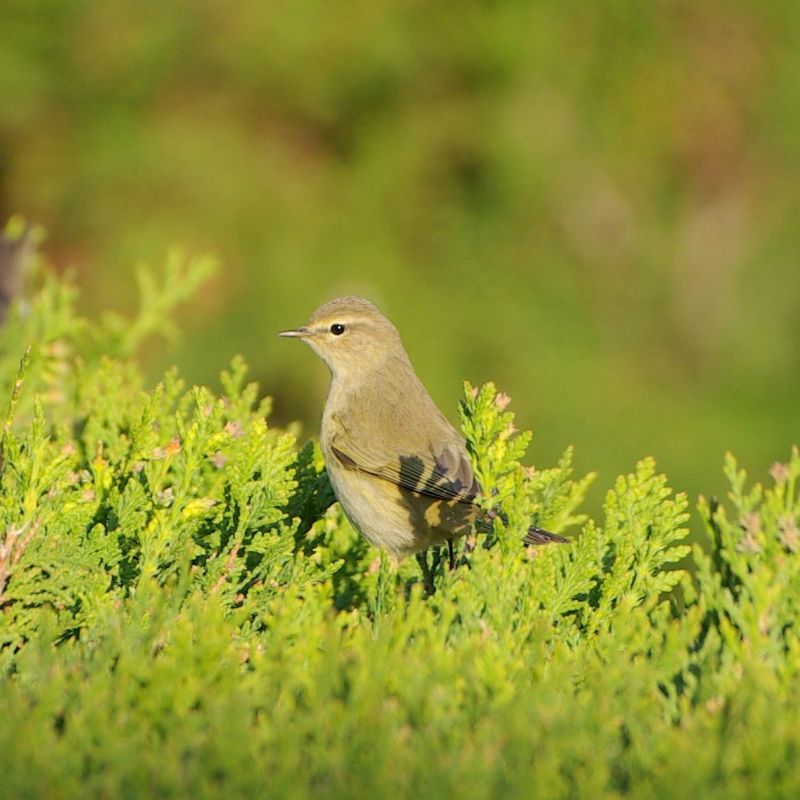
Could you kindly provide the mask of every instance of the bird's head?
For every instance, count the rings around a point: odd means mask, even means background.
[[[355,379],[390,356],[404,353],[397,329],[371,302],[361,297],[349,296],[335,299],[319,307],[311,316],[308,322],[300,328],[280,332],[280,336],[302,339],[326,362],[334,376]]]

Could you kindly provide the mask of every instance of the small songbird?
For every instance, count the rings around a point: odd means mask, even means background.
[[[471,532],[475,525],[487,524],[487,514],[474,502],[481,490],[473,474],[464,439],[439,410],[417,376],[404,349],[397,329],[369,300],[350,295],[333,300],[318,308],[303,327],[281,332],[281,336],[303,339],[326,363],[333,374],[322,419],[320,443],[332,487],[348,519],[365,538],[398,559]],[[529,544],[568,541],[564,538],[532,526],[523,540]]]

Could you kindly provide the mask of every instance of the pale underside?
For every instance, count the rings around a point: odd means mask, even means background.
[[[479,510],[466,498],[452,498],[448,500],[424,492],[407,489],[400,484],[359,469],[338,449],[329,450],[325,448],[326,463],[330,480],[341,506],[356,529],[373,544],[400,558],[455,537],[468,534]]]

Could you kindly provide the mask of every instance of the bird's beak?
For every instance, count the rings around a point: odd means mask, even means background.
[[[281,331],[278,335],[282,337],[293,338],[306,338],[312,334],[306,327],[302,327],[297,329]]]

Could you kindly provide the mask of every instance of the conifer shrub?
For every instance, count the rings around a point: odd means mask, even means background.
[[[135,319],[86,319],[76,311],[76,287],[35,262],[26,299],[13,306],[0,334],[0,388],[5,399],[0,478],[0,791],[2,797],[617,797],[800,797],[800,644],[800,542],[798,494],[800,454],[774,466],[768,484],[752,486],[731,456],[724,467],[732,489],[724,501],[700,499],[694,519],[707,540],[688,546],[691,504],[646,457],[607,491],[602,519],[587,519],[579,509],[592,477],[573,477],[569,450],[553,468],[524,466],[531,434],[515,431],[508,398],[491,385],[465,388],[458,415],[488,503],[502,505],[492,532],[460,542],[454,571],[440,552],[429,553],[436,591],[428,594],[413,558],[395,566],[355,534],[335,504],[318,448],[268,424],[269,406],[238,356],[221,373],[219,387],[186,386],[175,369],[149,387],[136,361],[136,350],[150,335],[172,331],[168,315],[212,272],[211,260],[172,255],[160,273],[140,272],[141,308]],[[525,549],[519,542],[531,521],[571,537],[570,545]]]

